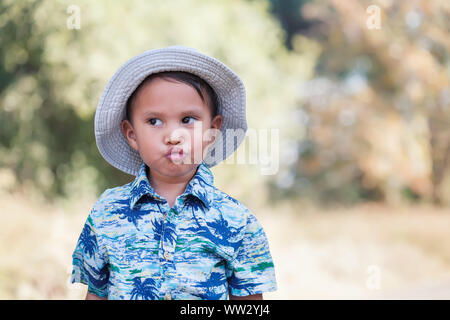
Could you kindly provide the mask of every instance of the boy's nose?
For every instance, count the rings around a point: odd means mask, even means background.
[[[183,141],[182,137],[178,136],[174,137],[176,136],[169,136],[168,138],[167,136],[165,143],[168,144],[178,144],[183,142]]]
[[[169,132],[166,136],[165,141],[166,144],[181,144],[187,139],[186,134],[188,134],[188,133],[185,129],[179,128]]]

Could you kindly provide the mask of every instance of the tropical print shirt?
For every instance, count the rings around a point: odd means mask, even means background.
[[[254,215],[241,203],[214,186],[212,173],[204,162],[199,165],[195,174],[186,187],[185,192],[177,197],[173,207],[152,188],[147,177],[148,167],[143,162],[135,180],[127,184],[104,191],[98,199],[87,218],[72,255],[73,265],[71,281],[88,285],[88,292],[109,299],[228,299],[229,295],[244,296],[277,290],[273,262],[264,230]]]

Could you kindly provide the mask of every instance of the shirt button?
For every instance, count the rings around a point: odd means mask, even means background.
[[[170,260],[171,258],[171,254],[169,252],[165,252],[163,256],[165,260]]]
[[[164,297],[164,300],[171,300],[172,298],[170,294],[171,293],[166,293]]]

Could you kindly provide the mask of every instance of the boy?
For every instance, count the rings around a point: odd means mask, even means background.
[[[87,299],[262,299],[262,293],[276,290],[274,267],[265,233],[254,215],[241,203],[215,187],[210,168],[224,159],[237,148],[245,136],[246,127],[245,112],[245,88],[239,77],[220,61],[183,46],[173,46],[144,52],[128,61],[113,75],[101,97],[95,116],[95,132],[97,145],[101,153],[110,164],[127,173],[136,175],[136,179],[128,184],[107,190],[99,197],[87,219],[73,254],[72,283],[79,282],[88,285]],[[237,143],[223,134],[230,129],[237,130]]]

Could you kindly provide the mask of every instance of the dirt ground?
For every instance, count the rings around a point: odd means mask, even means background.
[[[264,294],[267,299],[450,299],[450,210],[416,206],[395,208],[378,205],[364,205],[346,209],[322,210],[290,204],[281,206],[275,210],[257,209],[252,210],[263,226],[268,237],[276,271],[278,291]],[[0,194],[0,299],[83,299],[87,289],[82,285],[69,283],[71,268],[71,255],[83,224],[95,199],[80,199],[76,201],[63,201],[53,204],[32,201],[20,195]]]

